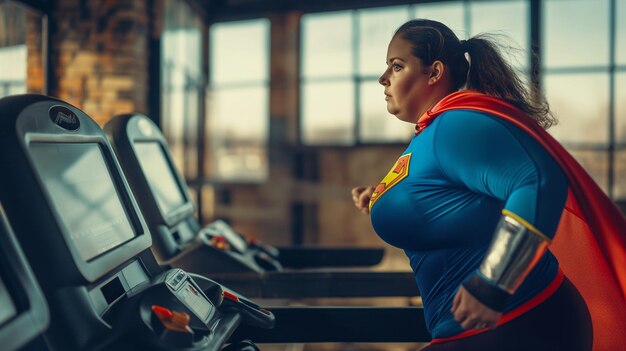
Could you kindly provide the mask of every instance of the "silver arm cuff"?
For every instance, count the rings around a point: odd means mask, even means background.
[[[511,294],[513,294],[545,252],[549,244],[549,239],[531,226],[532,230],[516,219],[507,215],[503,215],[495,231],[494,237],[486,256],[479,269],[480,273],[500,288]]]

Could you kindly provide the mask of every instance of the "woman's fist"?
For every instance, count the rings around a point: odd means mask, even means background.
[[[359,186],[361,187],[356,187],[352,189],[351,194],[352,192],[352,196],[355,206],[364,214],[369,214],[369,203],[372,195],[374,191],[374,187],[369,187]]]

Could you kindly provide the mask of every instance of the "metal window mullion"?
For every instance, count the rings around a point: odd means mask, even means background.
[[[237,82],[217,83],[213,83],[209,84],[209,87],[213,89],[233,89],[240,88],[253,87],[261,85],[266,84],[267,80],[268,79],[263,79],[261,80],[250,80]]]
[[[609,197],[613,199],[615,176],[614,178],[615,160],[615,121],[616,117],[615,114],[616,72],[615,68],[616,64],[616,52],[615,48],[616,44],[616,0],[611,0],[609,6],[610,6],[609,13],[609,104],[608,127],[608,163],[607,192]]]
[[[182,127],[183,131],[182,135],[183,137],[182,143],[183,151],[183,170],[185,179],[189,179],[189,172],[188,167],[190,156],[188,150],[188,146],[189,140],[188,135],[190,122],[189,119],[189,80],[189,75],[186,68],[183,68],[184,81],[182,86],[183,98],[183,104],[182,119],[183,123]]]
[[[549,74],[571,74],[600,73],[604,73],[608,72],[610,68],[609,63],[604,65],[595,65],[585,66],[571,67],[573,66],[565,67],[544,67],[542,72]]]
[[[41,39],[42,47],[41,46],[42,61],[43,79],[44,81],[42,94],[49,95],[52,90],[51,84],[53,77],[51,76],[53,71],[52,68],[51,63],[49,59],[50,55],[50,40],[49,35],[50,31],[49,22],[49,10],[46,10],[43,15],[41,20],[42,22],[42,35]]]
[[[472,37],[471,24],[471,16],[470,1],[468,0],[464,0],[463,3],[464,26],[467,34],[468,38]]]
[[[171,113],[172,97],[174,89],[172,81],[173,81],[172,77],[174,69],[172,61],[165,61],[161,68],[162,80],[161,87],[162,91],[161,110],[162,115],[161,120],[161,128],[165,136],[167,141],[170,145],[173,143],[174,139],[172,132],[172,121],[173,117]]]
[[[359,70],[360,66],[359,48],[359,31],[360,19],[359,17],[360,13],[356,11],[352,11],[351,15],[352,15],[352,58],[353,63],[352,78],[354,84],[353,89],[354,97],[353,101],[354,107],[354,111],[353,144],[361,144],[360,132],[361,120],[360,102],[361,98],[359,89],[360,85]]]
[[[205,136],[207,123],[207,100],[206,102],[209,73],[209,50],[208,27],[202,20],[200,24],[201,31],[200,76],[198,91],[199,112],[198,117],[197,146],[198,150],[197,155],[197,172],[194,187],[196,190],[196,199],[198,220],[202,226],[205,222],[203,213],[205,204],[203,202],[203,184],[205,180],[206,146]]]
[[[571,142],[567,142],[565,141],[560,143],[567,149],[575,150],[580,151],[600,151],[607,152],[609,148],[608,144],[606,143],[583,142],[577,142],[575,141]]]
[[[540,0],[530,0],[530,33],[529,37],[530,41],[529,45],[531,53],[530,56],[530,76],[531,84],[534,89],[532,90],[533,98],[537,98],[537,95],[541,95],[543,90],[541,66],[541,38],[542,37],[541,24],[542,12]]]

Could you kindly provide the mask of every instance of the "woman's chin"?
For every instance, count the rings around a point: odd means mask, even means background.
[[[405,116],[404,114],[400,113],[396,113],[394,114],[392,113],[397,119],[403,122],[414,124],[418,123],[417,122],[417,119],[412,116]]]
[[[388,113],[397,117],[399,112],[401,112],[396,108],[395,108],[388,103],[387,105],[387,109]]]

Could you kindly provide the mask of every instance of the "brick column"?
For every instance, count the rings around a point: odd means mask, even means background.
[[[93,1],[59,0],[54,3],[50,18],[50,40],[51,44],[50,57],[53,80],[49,94],[64,100],[82,109],[101,125],[105,124],[114,114],[134,112],[148,113],[148,48],[150,11],[149,0],[99,0]]]
[[[44,38],[42,35],[43,31],[42,15],[34,11],[26,11],[25,32],[25,41],[27,49],[27,76],[26,83],[28,92],[46,93],[46,74],[44,66],[44,48],[43,44]]]

